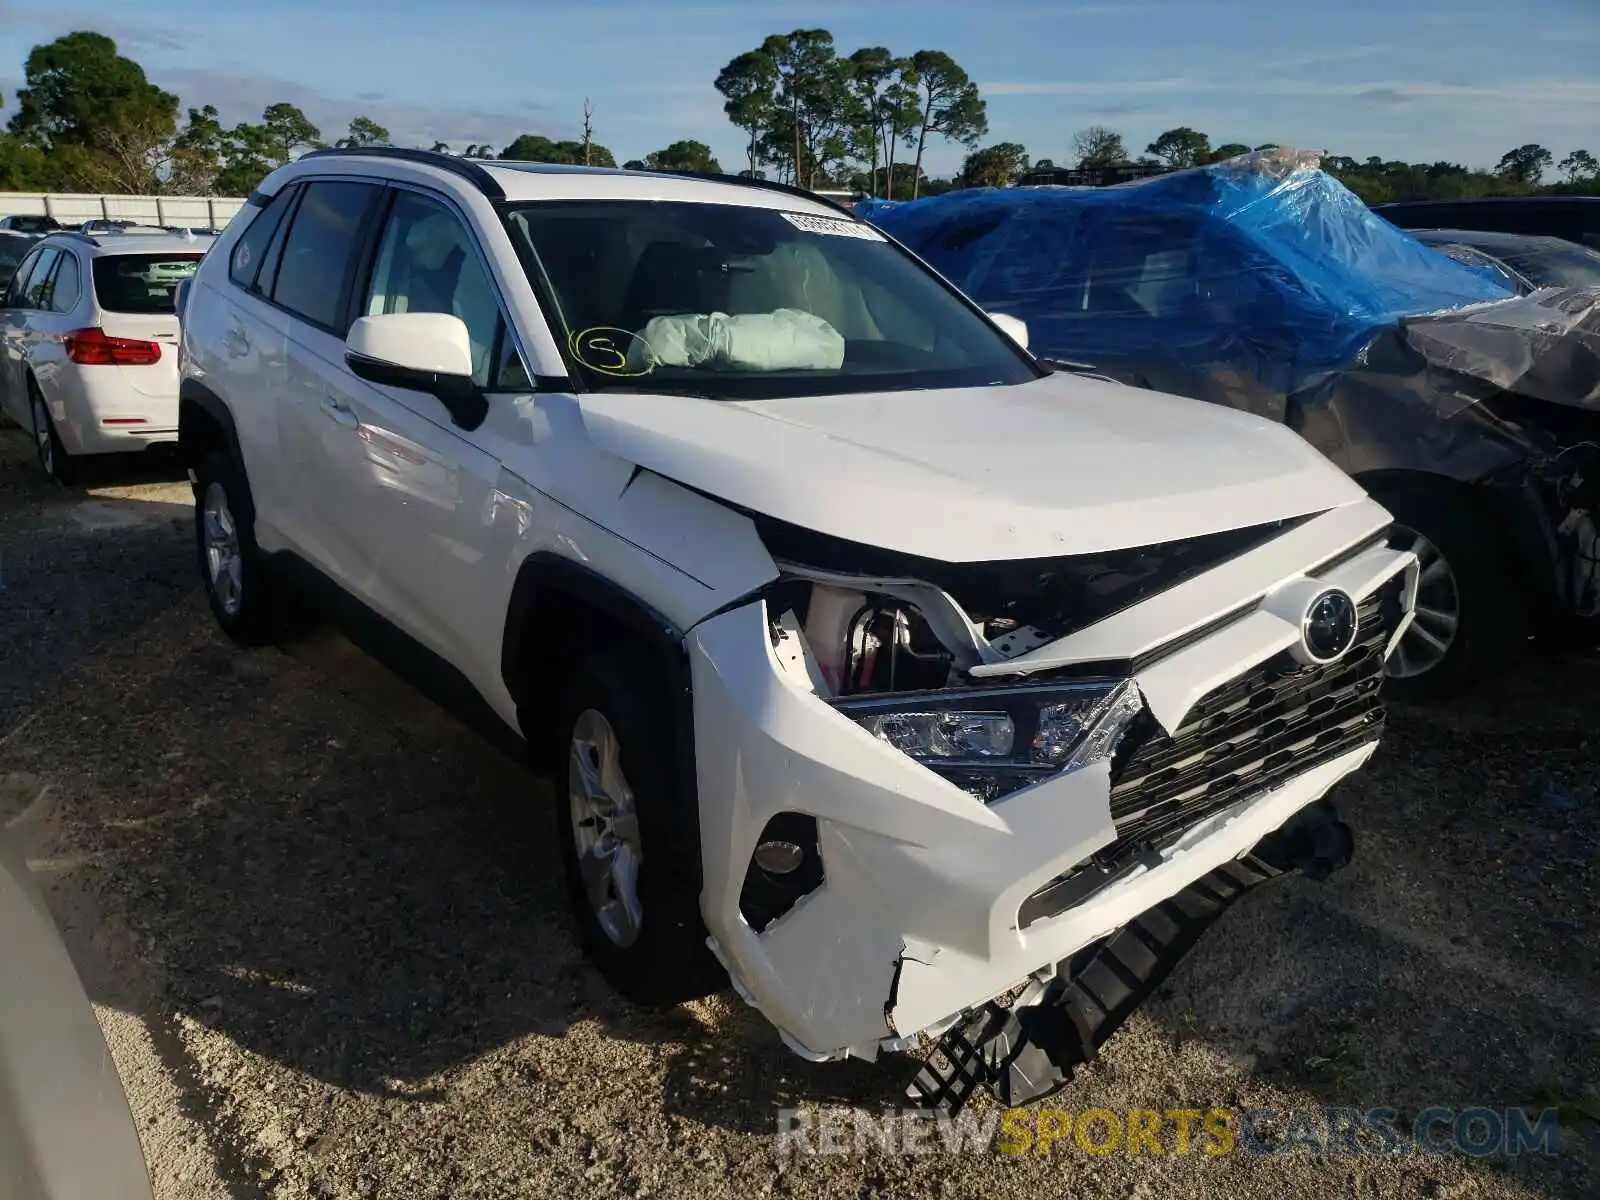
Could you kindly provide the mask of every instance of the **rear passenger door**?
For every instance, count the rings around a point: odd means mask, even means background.
[[[346,475],[360,468],[360,456],[355,446],[350,391],[354,379],[344,364],[344,338],[349,324],[349,298],[375,207],[384,191],[378,180],[313,179],[305,183],[282,235],[274,238],[279,250],[267,256],[258,288],[286,318],[282,383],[271,409],[275,417],[278,457],[274,468],[286,491],[280,501],[282,518],[299,553],[346,589],[363,598],[371,595],[372,555],[369,547],[350,535],[348,515],[342,508],[351,501]]]
[[[270,302],[273,272],[266,264],[273,262],[302,185],[286,185],[257,213],[230,248],[225,279],[203,270],[192,285],[182,324],[185,354],[193,357],[192,372],[215,389],[234,419],[244,468],[254,502],[256,540],[268,551],[299,547],[287,506],[291,491],[276,465],[279,456],[276,406],[284,386],[287,315]]]
[[[19,270],[18,278],[23,281],[14,291],[5,314],[4,336],[8,393],[15,410],[23,415],[18,419],[25,421],[24,428],[31,428],[31,417],[26,398],[26,380],[39,342],[41,317],[46,315],[49,289],[62,252],[52,245],[40,247],[31,267],[25,261],[26,279]]]
[[[39,247],[23,258],[6,291],[0,313],[0,408],[26,429],[31,428],[31,420],[24,388],[24,372],[22,364],[23,343],[22,335],[27,319],[26,301],[30,279],[41,260],[44,250]]]

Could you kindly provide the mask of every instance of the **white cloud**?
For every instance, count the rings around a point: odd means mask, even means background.
[[[979,83],[979,90],[986,96],[1084,96],[1089,97],[1138,96],[1156,92],[1170,92],[1204,88],[1212,85],[1184,77],[1170,77],[1154,79],[1083,81],[996,81]]]
[[[358,97],[337,97],[293,81],[269,75],[188,69],[151,70],[151,77],[162,86],[178,92],[186,108],[214,104],[224,124],[259,121],[263,110],[272,103],[287,102],[301,108],[329,141],[343,134],[351,118],[364,114],[389,130],[395,145],[431,145],[435,139],[453,144],[488,143],[501,148],[522,133],[539,133],[558,138],[575,136],[576,121],[556,119],[548,103],[532,99],[515,110],[426,104],[366,93]]]

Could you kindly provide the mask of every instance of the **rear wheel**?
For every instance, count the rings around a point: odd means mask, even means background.
[[[37,384],[31,378],[27,384],[32,422],[32,428],[39,464],[45,475],[64,485],[71,485],[77,478],[76,462],[64,449],[57,434],[47,405]]]
[[[1527,630],[1525,611],[1517,599],[1513,563],[1490,523],[1466,495],[1447,485],[1408,483],[1372,486],[1371,492],[1396,518],[1390,545],[1417,553],[1421,570],[1414,617],[1387,665],[1386,693],[1398,699],[1414,701],[1437,700],[1460,695],[1502,666]]]
[[[241,514],[248,511],[245,485],[232,459],[221,452],[208,455],[196,469],[195,500],[196,549],[207,600],[218,623],[229,637],[244,645],[258,645],[273,641],[273,584],[254,538],[251,522]]]

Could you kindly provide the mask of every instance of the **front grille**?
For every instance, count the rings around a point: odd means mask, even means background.
[[[1303,667],[1285,651],[1204,696],[1190,711],[1183,726],[1169,736],[1146,711],[1130,729],[1113,760],[1110,806],[1118,837],[1069,876],[1052,882],[1023,904],[1024,925],[1062,911],[1107,877],[1201,820],[1380,736],[1384,716],[1378,695],[1383,676],[1383,650],[1401,615],[1402,578],[1395,578],[1360,603],[1357,641],[1336,664]]]

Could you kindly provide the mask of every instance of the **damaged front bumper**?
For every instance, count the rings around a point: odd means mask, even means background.
[[[1146,707],[1113,752],[985,802],[844,715],[764,598],[698,624],[686,640],[692,668],[704,885],[702,909],[713,944],[740,993],[774,1024],[794,1050],[816,1060],[902,1047],[918,1032],[943,1031],[975,1008],[1110,933],[1253,848],[1371,756],[1383,723],[1376,695],[1384,660],[1408,620],[1416,584],[1415,558],[1373,542],[1388,516],[1370,504],[1234,560],[1068,638],[972,673],[976,686],[1052,678],[1084,649],[1138,687]],[[1278,599],[1303,592],[1308,583],[1340,586],[1361,604],[1356,644],[1337,662],[1309,666],[1291,658],[1302,637]],[[1327,543],[1299,562],[1323,563],[1311,573],[1282,567],[1282,555],[1318,539]]]

